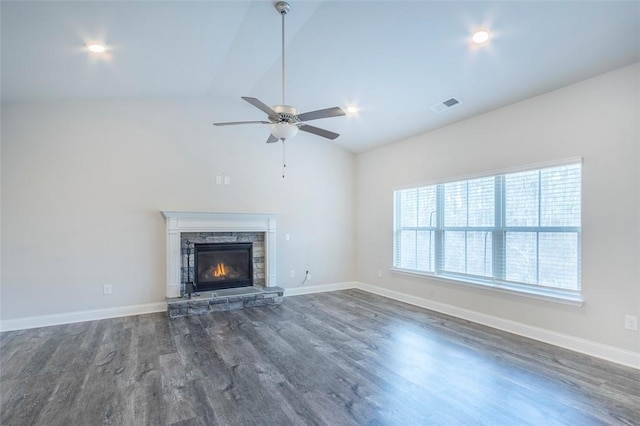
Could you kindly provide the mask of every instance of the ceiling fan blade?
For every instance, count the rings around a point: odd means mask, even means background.
[[[338,107],[334,107],[330,108],[325,109],[312,111],[300,114],[297,116],[300,121],[307,121],[312,120],[346,115],[342,109]]]
[[[223,122],[213,123],[213,125],[218,126],[236,125],[243,124],[270,124],[270,122],[268,121],[240,121],[236,122]]]
[[[306,125],[303,125],[299,126],[299,130],[318,135],[319,136],[333,140],[340,136],[338,133],[332,132],[324,129],[304,124]]]
[[[266,143],[272,143],[277,142],[280,140],[274,136],[271,134],[270,134],[268,139],[267,139]]]
[[[266,113],[267,115],[272,116],[278,116],[278,113],[275,111],[273,109],[256,98],[250,97],[240,97],[244,100],[259,109]]]

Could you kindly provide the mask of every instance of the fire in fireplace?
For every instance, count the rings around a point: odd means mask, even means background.
[[[250,286],[253,286],[253,266],[252,243],[206,243],[202,244],[195,244],[195,255],[194,262],[195,272],[194,277],[197,290],[201,291]]]

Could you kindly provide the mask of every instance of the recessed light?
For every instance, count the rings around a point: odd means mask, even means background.
[[[91,43],[87,45],[87,49],[92,52],[95,53],[102,53],[106,51],[106,47],[102,44],[98,43]]]
[[[351,105],[349,106],[347,106],[346,109],[348,114],[354,114],[358,113],[359,109],[358,107]]]
[[[488,29],[482,28],[480,28],[475,30],[472,34],[471,38],[474,44],[479,45],[480,45],[484,44],[488,42],[490,38],[490,33]]]

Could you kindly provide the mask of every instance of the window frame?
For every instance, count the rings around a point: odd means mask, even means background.
[[[494,172],[444,180],[423,184],[393,188],[393,247],[391,271],[397,273],[486,288],[504,292],[580,306],[583,302],[582,295],[582,195],[582,177],[583,173],[582,158],[574,158]],[[580,226],[542,226],[540,219],[537,226],[505,226],[506,218],[505,175],[516,173],[540,170],[571,165],[580,165]],[[568,289],[540,284],[539,255],[536,261],[536,270],[537,284],[506,280],[507,267],[505,259],[506,255],[506,241],[508,232],[530,232],[536,234],[536,253],[539,253],[539,239],[541,233],[575,233],[577,248],[577,289]],[[444,184],[492,177],[494,181],[494,226],[467,226],[448,226],[444,226]],[[492,242],[491,246],[492,270],[491,276],[484,276],[448,271],[444,267],[444,236],[447,231],[464,231],[465,239],[468,232],[483,232],[491,234]],[[415,226],[401,226],[400,220],[401,208],[398,198],[401,190],[417,189],[434,185],[436,189],[436,226],[420,226],[417,220]],[[397,266],[400,255],[400,238],[403,231],[417,232],[432,232],[434,240],[434,266],[431,271]],[[539,191],[538,196],[538,204],[542,196]],[[421,204],[416,201],[416,210]],[[465,250],[464,260],[468,261]]]

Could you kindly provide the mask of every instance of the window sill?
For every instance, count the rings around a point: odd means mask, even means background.
[[[450,283],[495,291],[512,295],[522,296],[551,302],[580,307],[585,303],[581,295],[559,289],[543,288],[535,288],[502,282],[495,282],[491,283],[458,279],[452,276],[446,276],[433,274],[395,267],[392,267],[390,272],[411,276],[430,279]]]

